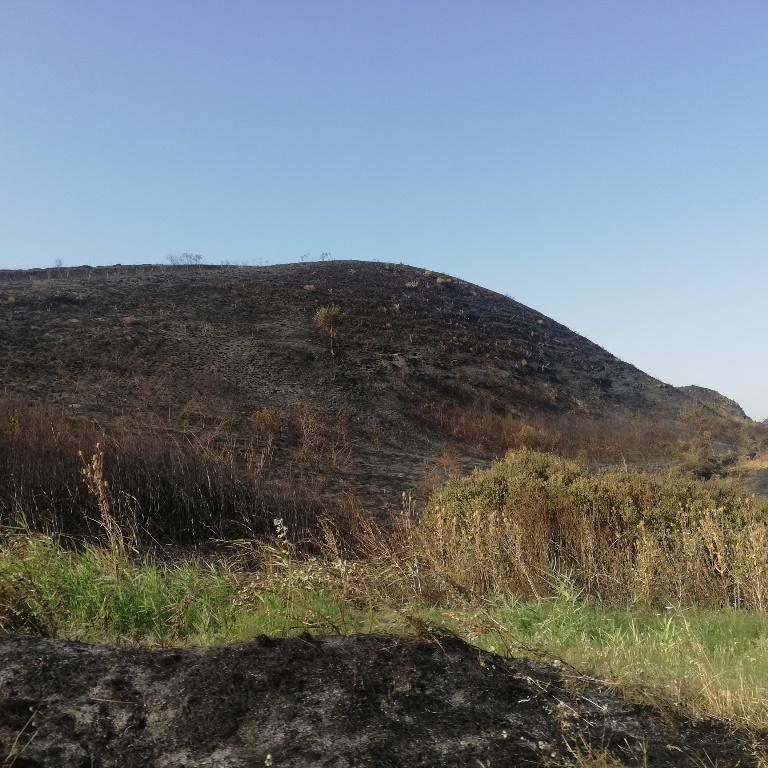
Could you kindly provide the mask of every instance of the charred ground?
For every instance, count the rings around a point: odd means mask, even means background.
[[[549,318],[505,296],[450,277],[400,265],[343,261],[250,268],[159,266],[94,268],[0,273],[9,356],[5,384],[105,418],[138,404],[166,417],[168,408],[191,411],[197,403],[221,414],[232,408],[245,415],[258,407],[277,404],[296,405],[310,399],[325,405],[380,406],[382,397],[419,409],[436,401],[463,404],[485,400],[491,407],[522,413],[538,410],[608,415],[615,410],[677,413],[689,395],[662,384]],[[336,356],[311,320],[317,308],[337,303],[347,316]]]
[[[700,392],[675,389],[653,378],[549,318],[501,294],[443,275],[400,265],[346,261],[247,268],[199,266],[78,267],[65,269],[0,272],[0,331],[3,341],[3,384],[6,391],[56,406],[64,414],[96,422],[101,428],[227,435],[243,446],[254,438],[277,464],[308,474],[308,453],[318,457],[310,471],[321,492],[353,490],[372,513],[397,504],[401,491],[422,488],[431,469],[446,452],[460,471],[482,464],[506,447],[491,444],[501,418],[530,417],[561,424],[578,418],[612,423],[625,432],[635,429],[638,415],[662,429],[676,421],[681,409],[700,400]],[[345,314],[332,355],[328,338],[312,321],[318,308],[337,304]]]
[[[328,262],[255,268],[158,265],[0,272],[0,328],[4,417],[1,428],[0,533],[17,542],[25,535],[16,516],[24,509],[24,525],[64,536],[63,541],[103,540],[105,522],[134,527],[133,547],[158,543],[167,563],[175,544],[197,547],[213,539],[269,534],[275,516],[284,518],[292,533],[346,504],[362,515],[413,507],[444,477],[486,464],[511,445],[582,453],[599,463],[614,457],[658,460],[658,447],[686,430],[684,415],[703,422],[702,466],[737,449],[744,420],[738,405],[706,389],[675,389],[646,375],[554,321],[498,293],[443,275],[399,265],[358,262]],[[94,646],[32,636],[0,636],[0,763],[4,766],[284,766],[759,765],[762,734],[735,734],[714,719],[692,721],[673,711],[635,704],[611,687],[563,668],[533,661],[503,658],[429,631],[423,638],[380,636],[269,638],[215,648],[134,649]],[[334,344],[314,320],[318,309],[334,304],[345,314]],[[11,606],[27,582],[0,586],[0,608]]]
[[[696,722],[626,701],[619,692],[593,679],[537,661],[509,659],[481,651],[451,637],[407,638],[371,635],[319,638],[308,635],[289,639],[257,638],[251,642],[208,649],[129,650],[33,638],[0,638],[0,749],[11,750],[16,768],[46,768],[50,766],[202,766],[232,768],[251,766],[424,767],[613,765],[758,767],[755,742],[732,733],[715,720]]]

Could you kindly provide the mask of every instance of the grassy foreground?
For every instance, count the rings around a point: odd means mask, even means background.
[[[142,556],[128,519],[120,519],[98,456],[83,469],[83,480],[97,511],[98,536],[80,540],[32,531],[23,526],[0,528],[0,631],[36,633],[95,642],[152,645],[211,644],[243,640],[262,634],[386,632],[427,635],[451,632],[480,647],[504,654],[530,655],[562,665],[575,687],[583,674],[610,681],[640,700],[673,707],[695,717],[712,714],[748,731],[768,730],[768,509],[763,500],[743,495],[719,478],[705,481],[675,472],[646,473],[620,466],[595,472],[551,454],[517,450],[487,470],[452,480],[434,494],[418,522],[407,514],[382,528],[364,514],[339,526],[329,519],[321,520],[310,540],[303,540],[281,519],[276,519],[272,536],[219,543],[215,559],[190,556],[164,560]]]
[[[635,605],[619,608],[602,605],[580,593],[568,577],[552,577],[552,595],[523,600],[500,594],[459,598],[439,605],[413,596],[361,593],[361,581],[391,577],[385,562],[354,562],[328,556],[300,558],[281,537],[259,547],[260,569],[243,572],[241,557],[231,557],[212,564],[193,559],[170,565],[136,561],[108,547],[92,546],[73,552],[52,537],[5,534],[0,555],[0,628],[96,642],[149,645],[210,644],[243,640],[262,634],[385,632],[427,634],[451,632],[484,649],[504,654],[527,655],[563,665],[573,673],[574,686],[583,674],[611,681],[639,700],[673,707],[694,716],[715,715],[749,731],[768,728],[768,616],[754,611],[667,606],[654,610]]]

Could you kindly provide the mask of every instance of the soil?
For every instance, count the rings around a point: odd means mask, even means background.
[[[340,261],[247,268],[146,266],[0,272],[8,355],[4,385],[107,417],[136,402],[164,413],[200,397],[214,411],[228,403],[245,410],[266,404],[303,402],[309,397],[328,405],[397,399],[417,401],[484,399],[505,409],[603,413],[624,409],[676,411],[688,396],[657,381],[551,319],[501,294],[450,277],[401,265]],[[311,320],[319,306],[337,303],[347,316],[333,355],[327,337]],[[156,387],[138,386],[137,379],[150,379]],[[98,386],[111,375],[112,388]]]
[[[756,751],[761,746],[713,721],[690,722],[672,714],[626,701],[615,689],[549,664],[523,659],[508,659],[481,651],[451,637],[408,638],[379,635],[315,637],[305,636],[287,639],[257,638],[250,642],[213,648],[133,650],[30,637],[0,636],[0,757],[15,768],[173,766],[240,768],[260,766],[309,767],[482,766],[553,766],[574,764],[577,755],[628,766],[758,766]]]

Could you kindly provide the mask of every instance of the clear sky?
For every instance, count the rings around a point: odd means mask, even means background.
[[[400,262],[448,273],[513,296],[668,383],[705,385],[737,400],[754,419],[768,418],[768,3],[763,0],[136,0],[1,0],[0,5],[0,267],[164,262],[168,254],[199,253],[209,262],[297,262],[303,255]]]

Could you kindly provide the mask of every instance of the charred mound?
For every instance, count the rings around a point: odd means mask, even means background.
[[[103,418],[112,418],[136,405],[164,414],[205,406],[215,413],[231,409],[244,414],[269,403],[295,404],[311,400],[327,406],[345,404],[362,411],[385,403],[392,408],[417,410],[436,400],[461,403],[481,400],[504,410],[607,414],[619,410],[676,414],[688,396],[661,383],[551,319],[503,295],[448,276],[399,265],[351,261],[340,261],[247,268],[163,266],[111,267],[0,272],[0,290],[5,301],[3,328],[9,354],[5,386]],[[327,338],[311,322],[319,306],[338,304],[346,316],[336,355],[331,355]]]
[[[213,648],[132,650],[29,637],[0,636],[0,757],[8,757],[16,768],[170,766],[237,768],[248,766],[369,766],[373,767],[572,765],[577,755],[617,761],[623,765],[672,766],[757,766],[753,744],[713,721],[690,722],[671,714],[625,701],[619,692],[595,681],[540,662],[506,658],[480,651],[452,637],[408,638],[378,635],[315,638],[308,635],[289,639],[257,638],[250,642]]]

